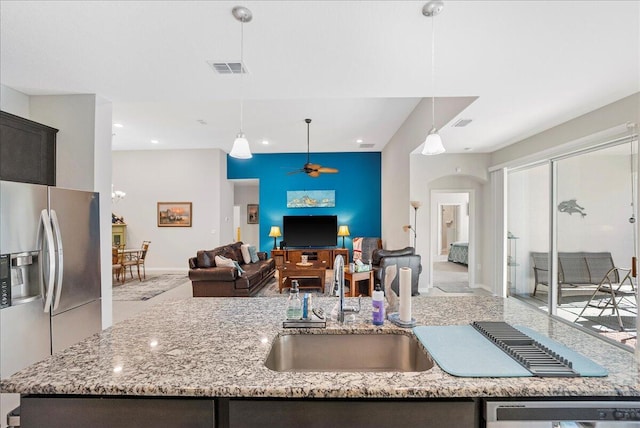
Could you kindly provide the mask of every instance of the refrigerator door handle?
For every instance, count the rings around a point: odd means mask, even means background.
[[[43,209],[40,216],[40,223],[38,233],[38,245],[43,252],[44,256],[44,239],[46,239],[47,245],[47,252],[49,260],[48,267],[48,272],[44,272],[44,264],[42,264],[42,274],[43,278],[41,288],[44,304],[44,312],[49,312],[51,307],[55,277],[55,251],[53,235],[51,224],[47,210]],[[44,236],[41,234],[41,230],[44,230]]]
[[[64,263],[62,238],[59,224],[55,210],[51,210],[51,223],[52,223],[56,241],[56,252],[57,256],[56,269],[56,277],[54,289],[55,291],[55,298],[53,302],[53,310],[57,309],[59,304],[62,290],[63,280],[63,269]]]

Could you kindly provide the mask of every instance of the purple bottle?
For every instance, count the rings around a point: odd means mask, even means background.
[[[385,317],[384,294],[381,290],[380,285],[376,285],[375,290],[372,297],[373,303],[372,311],[373,325],[383,325]]]

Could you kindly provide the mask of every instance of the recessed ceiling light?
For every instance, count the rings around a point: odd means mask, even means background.
[[[159,141],[154,139],[150,141],[152,142],[150,143],[157,144],[159,143]]]
[[[263,145],[268,145],[269,143],[270,142],[266,139],[263,139],[262,142]]]
[[[358,139],[357,138],[356,143],[361,144],[363,143],[363,139]]]
[[[113,126],[118,128],[122,128],[123,126],[122,124],[118,123],[114,123]]]
[[[466,151],[470,151],[473,149],[470,147],[465,147],[464,150]]]

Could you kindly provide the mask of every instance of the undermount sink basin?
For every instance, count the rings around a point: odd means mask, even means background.
[[[303,334],[299,335],[279,335],[274,341],[265,363],[266,367],[272,370],[282,372],[380,372],[384,371],[395,372],[415,372],[426,371],[433,367],[433,361],[415,337],[402,334]]]

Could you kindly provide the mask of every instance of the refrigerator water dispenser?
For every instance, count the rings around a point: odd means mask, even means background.
[[[38,264],[39,252],[36,251],[32,252],[26,252],[15,254],[11,254],[11,276],[10,280],[11,288],[11,306],[28,302],[39,298],[41,294],[41,290],[39,278],[39,268]]]

